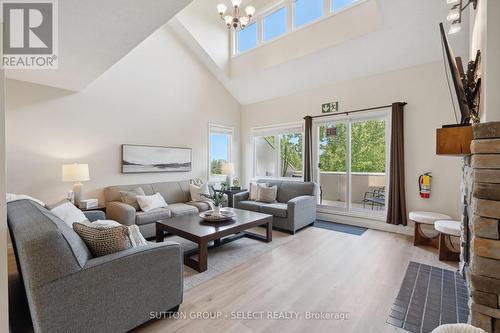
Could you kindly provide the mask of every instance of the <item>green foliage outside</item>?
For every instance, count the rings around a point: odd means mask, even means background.
[[[302,170],[303,157],[302,155],[303,145],[302,134],[296,133],[292,134],[282,135],[280,142],[281,154],[281,177],[291,176],[288,173],[292,171],[298,171]]]
[[[212,160],[211,163],[211,175],[216,175],[214,176],[221,175],[222,175],[222,165],[223,165],[228,162],[227,161],[222,159],[218,160]]]
[[[385,122],[382,121],[353,122],[351,128],[352,133],[351,148],[351,153],[352,157],[351,164],[351,168],[352,172],[364,172],[385,173]],[[347,126],[343,124],[336,124],[337,131],[335,136],[326,137],[326,126],[320,126],[320,170],[330,172],[346,172]]]

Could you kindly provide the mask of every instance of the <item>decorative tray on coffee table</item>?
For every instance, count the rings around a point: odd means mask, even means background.
[[[203,212],[199,214],[200,218],[201,218],[206,221],[215,222],[219,222],[231,220],[235,215],[236,214],[230,211],[222,210],[221,210],[219,214],[217,214],[212,210],[204,212]]]

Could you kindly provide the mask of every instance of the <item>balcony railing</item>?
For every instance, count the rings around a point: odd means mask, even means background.
[[[351,172],[351,195],[353,208],[363,208],[371,210],[385,210],[384,197],[384,191],[386,184],[386,173],[367,173]],[[346,192],[346,182],[347,174],[344,172],[320,172],[321,198],[321,204],[340,207],[345,207],[348,200]],[[373,201],[374,193],[377,199]]]

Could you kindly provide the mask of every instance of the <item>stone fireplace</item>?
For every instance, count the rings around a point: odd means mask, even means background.
[[[465,274],[469,288],[471,316],[470,320],[473,325],[479,327],[488,332],[500,333],[500,225],[499,221],[500,217],[500,122],[478,124],[473,126],[473,140],[471,146],[471,157],[463,157],[463,176],[462,187],[463,207],[461,245],[461,269]]]

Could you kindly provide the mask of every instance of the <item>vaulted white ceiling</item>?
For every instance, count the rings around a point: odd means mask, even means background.
[[[59,18],[59,68],[55,70],[9,70],[6,74],[7,78],[31,82],[76,91],[81,90],[93,81],[161,26],[162,26],[193,0],[66,0],[58,2]]]
[[[199,58],[226,87],[240,103],[244,105],[291,94],[320,86],[414,66],[441,60],[442,54],[438,23],[446,20],[449,8],[445,0],[366,0],[376,6],[378,17],[377,27],[370,32],[299,57],[271,66],[266,66],[244,75],[231,76],[231,58],[223,59],[219,53],[214,57],[214,49],[228,53],[227,32],[218,18],[213,1],[196,0],[169,23],[179,35]],[[468,16],[465,12],[462,32],[449,38],[457,55],[468,58]],[[207,38],[198,33],[200,27],[193,24],[197,15],[200,22],[208,29],[219,31],[218,38],[214,38],[214,34]],[[334,38],[337,31],[322,31]],[[250,51],[245,57],[253,56]]]

